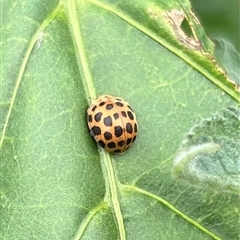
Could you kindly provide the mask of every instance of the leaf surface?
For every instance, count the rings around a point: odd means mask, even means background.
[[[240,116],[239,114],[240,110],[238,106],[237,108],[228,108],[221,112],[214,115],[210,118],[202,120],[199,124],[194,125],[182,143],[181,149],[175,159],[174,173],[177,178],[183,178],[189,183],[211,188],[213,190],[221,192],[225,190],[239,195],[240,191],[240,168],[239,170],[240,154],[239,150],[240,148],[239,136],[240,128]]]
[[[2,0],[3,11],[1,31],[2,72],[1,91],[1,230],[3,239],[160,239],[238,239],[239,198],[228,192],[215,192],[204,188],[200,190],[191,185],[175,180],[172,175],[173,160],[185,134],[199,119],[206,118],[219,109],[236,105],[239,100],[239,95],[234,85],[212,59],[212,47],[203,50],[195,38],[190,46],[177,24],[175,13],[183,12],[176,1],[86,1],[12,1]],[[103,94],[109,94],[127,99],[136,113],[140,130],[139,136],[131,150],[124,155],[110,155],[99,149],[89,133],[86,122],[86,108],[96,97]],[[184,8],[185,16],[189,18],[190,5],[187,1],[180,4]]]

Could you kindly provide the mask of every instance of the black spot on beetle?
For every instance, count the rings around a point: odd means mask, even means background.
[[[104,123],[104,125],[108,127],[108,126],[112,126],[112,119],[109,115],[108,117],[105,117],[103,121]]]
[[[122,111],[121,110],[121,114],[123,117],[127,117],[127,116],[126,112]]]
[[[108,148],[115,148],[116,146],[117,145],[113,142],[111,142],[107,144]]]
[[[106,146],[104,142],[101,140],[97,142],[99,143],[99,145],[103,148]]]
[[[134,132],[137,133],[137,124],[135,122],[134,128]]]
[[[125,143],[122,139],[122,141],[118,142],[118,146],[122,147],[122,145],[123,147]]]
[[[101,133],[101,129],[99,127],[95,126],[91,128],[91,132],[92,132],[94,136],[102,134]]]
[[[105,102],[103,101],[99,103],[99,106],[101,106],[105,105]]]
[[[107,104],[106,107],[107,110],[111,110],[113,108],[113,104]]]
[[[114,113],[113,116],[116,121],[119,117],[119,114],[118,113]]]
[[[116,137],[120,137],[123,133],[123,128],[120,126],[116,126],[115,128],[114,126],[115,135]]]
[[[92,109],[93,112],[96,110],[97,106],[95,105]]]
[[[126,131],[131,134],[132,134],[133,130],[132,125],[129,123],[127,123],[126,126]]]
[[[129,117],[132,121],[134,118],[134,116],[131,111],[127,111],[128,118]]]
[[[133,138],[128,138],[127,141],[127,145],[129,145],[131,143],[132,139]]]
[[[116,102],[115,104],[120,107],[123,107],[125,105],[121,102]]]
[[[136,140],[136,136],[135,135],[132,141],[132,143]]]
[[[90,122],[92,122],[92,115],[88,115],[87,117],[87,121]]]
[[[119,149],[113,151],[116,153],[120,153],[122,151]]]
[[[96,122],[100,122],[101,121],[102,113],[103,112],[101,112],[97,113],[94,117],[94,118]]]
[[[128,104],[127,107],[133,112],[134,112],[130,106]]]
[[[112,134],[110,132],[106,131],[104,134],[104,136],[105,140],[109,140],[112,139]]]

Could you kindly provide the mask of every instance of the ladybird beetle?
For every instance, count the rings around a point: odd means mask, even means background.
[[[135,140],[137,136],[138,127],[135,114],[132,109],[127,102],[120,98],[108,95],[104,95],[97,98],[95,102],[88,108],[87,113],[87,120],[90,133],[99,144],[103,148],[108,152],[113,153],[123,153],[129,149]]]

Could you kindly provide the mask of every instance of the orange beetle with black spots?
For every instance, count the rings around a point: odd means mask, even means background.
[[[94,138],[98,144],[108,152],[113,153],[123,153],[129,149],[134,142],[137,136],[138,130],[138,126],[135,113],[134,112],[127,102],[120,98],[107,95],[103,95],[96,99],[96,101],[88,108],[87,113],[87,120],[90,133]]]

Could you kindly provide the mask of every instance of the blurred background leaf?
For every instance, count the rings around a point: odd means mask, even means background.
[[[217,60],[219,64],[223,66],[226,70],[231,79],[238,83],[240,85],[240,37],[239,31],[240,27],[240,1],[236,0],[231,1],[230,5],[228,1],[222,0],[205,1],[207,0],[200,1],[196,0],[191,0],[192,6],[195,13],[199,18],[203,26],[209,37],[216,43],[215,50],[215,55]]]

